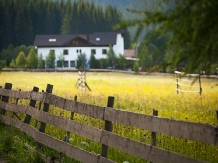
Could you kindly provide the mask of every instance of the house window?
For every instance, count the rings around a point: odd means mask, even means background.
[[[56,39],[52,38],[53,39],[49,39],[49,42],[56,42]]]
[[[62,67],[62,62],[64,61],[58,60],[57,63],[57,67]]]
[[[102,49],[102,54],[107,54],[107,49]]]
[[[71,61],[70,62],[70,67],[75,67],[75,61],[73,60]]]
[[[64,61],[64,67],[69,67],[69,62],[68,61]]]
[[[76,44],[77,46],[78,42],[76,39],[76,41],[74,40],[73,39],[73,44]]]
[[[91,54],[96,54],[96,50],[95,49],[91,49]]]
[[[82,51],[81,49],[77,49],[77,53],[80,53],[81,55]]]
[[[63,54],[66,55],[70,54],[69,53],[69,51],[67,50],[63,50]]]

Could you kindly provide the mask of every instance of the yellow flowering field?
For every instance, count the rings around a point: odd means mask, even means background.
[[[201,97],[199,93],[181,93],[177,94],[176,89],[176,75],[150,75],[152,74],[140,75],[123,73],[107,72],[86,72],[86,81],[91,90],[83,91],[75,87],[78,79],[78,72],[0,72],[0,86],[4,86],[5,82],[13,83],[12,90],[18,90],[29,91],[33,89],[34,86],[39,87],[39,91],[46,90],[46,85],[49,84],[53,85],[53,94],[69,99],[73,99],[76,94],[78,101],[101,106],[106,106],[108,96],[115,96],[115,101],[114,108],[152,115],[153,109],[158,110],[158,116],[187,121],[218,125],[218,120],[216,116],[216,110],[218,110],[218,86],[215,86],[218,82],[214,79],[201,78],[201,82],[203,93]],[[216,162],[218,159],[218,149],[216,146],[203,144],[190,141],[186,143],[182,140],[159,134],[157,136],[157,146],[173,151],[209,162]],[[114,124],[113,128],[113,132],[145,143],[151,143],[151,138],[149,131],[139,130],[139,129],[118,124]],[[71,134],[71,143],[81,147],[91,152],[100,153],[100,144],[95,143],[81,137]],[[142,160],[128,155],[120,151],[111,148],[108,157],[119,162],[145,162]],[[74,119],[83,123],[99,127],[103,127],[103,123],[84,116],[81,116],[76,114]],[[53,127],[48,125],[46,132],[53,136],[62,139],[64,136],[65,132],[58,130]],[[54,107],[52,110],[55,114],[62,115],[69,118],[70,117],[70,113],[66,111],[61,111],[57,108]],[[197,79],[194,84],[187,88],[189,90],[199,91],[199,83]],[[195,79],[189,79],[193,81]]]
[[[159,116],[184,120],[193,121],[212,124],[216,124],[217,122],[215,111],[218,109],[218,86],[214,85],[218,83],[215,79],[201,79],[203,92],[202,97],[197,93],[179,93],[177,96],[176,89],[176,77],[173,75],[165,75],[161,76],[155,75],[140,75],[119,73],[103,72],[86,72],[86,82],[92,91],[86,90],[85,92],[80,90],[75,87],[78,79],[78,72],[2,72],[0,75],[0,86],[4,86],[5,82],[13,83],[12,89],[17,90],[30,91],[34,86],[39,87],[39,91],[46,90],[46,85],[49,84],[53,85],[53,94],[55,94],[65,98],[73,99],[76,94],[78,97],[78,101],[102,106],[106,106],[108,96],[115,96],[115,108],[148,114],[151,114],[153,109],[158,110],[159,112]],[[193,86],[198,86],[198,81]],[[198,87],[194,90],[199,91]]]

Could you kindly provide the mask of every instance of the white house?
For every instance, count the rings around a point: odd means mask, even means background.
[[[106,55],[110,45],[112,46],[114,51],[116,55],[123,54],[124,54],[124,36],[122,32],[108,32],[104,33],[84,34],[62,35],[36,35],[34,43],[35,48],[36,46],[38,57],[41,53],[43,57],[44,60],[50,51],[54,51],[56,58],[55,64],[55,68],[59,68],[60,64],[58,64],[58,60],[59,56],[63,55],[64,57],[64,68],[75,68],[76,66],[76,60],[78,55],[82,53],[86,54],[88,60],[89,60],[92,53],[95,54],[95,58],[97,59],[106,58]]]

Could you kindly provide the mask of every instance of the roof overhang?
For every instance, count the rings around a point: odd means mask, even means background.
[[[127,60],[139,61],[139,59],[137,58],[125,57],[126,61]]]

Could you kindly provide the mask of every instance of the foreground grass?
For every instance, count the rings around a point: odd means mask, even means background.
[[[5,158],[3,159],[7,161],[7,163],[42,163],[44,162],[40,156],[40,155],[31,151],[24,145],[24,141],[20,141],[21,139],[24,140],[29,141],[29,143],[31,143],[35,144],[35,142],[29,137],[17,129],[7,125],[3,124],[1,118],[0,120],[0,158]]]
[[[175,90],[176,86],[175,81],[176,81],[175,76],[162,76],[140,75],[113,73],[87,73],[87,83],[92,90],[91,92],[87,91],[83,92],[75,88],[78,76],[78,73],[58,73],[54,72],[50,73],[12,72],[4,72],[0,74],[0,85],[3,86],[7,82],[13,83],[13,89],[18,90],[20,89],[26,91],[32,90],[33,86],[39,87],[40,91],[45,90],[48,83],[54,85],[53,92],[55,94],[65,98],[73,99],[76,94],[78,97],[78,101],[101,106],[106,106],[108,96],[115,96],[115,108],[146,114],[152,114],[153,109],[158,110],[159,116],[181,120],[210,124],[214,125],[218,125],[218,121],[216,117],[216,111],[218,107],[218,95],[217,91],[218,87],[213,87],[215,79],[202,79],[203,96],[196,94],[181,94],[177,95]],[[182,140],[164,135],[158,134],[158,139],[157,146],[168,150],[173,151],[209,162],[216,162],[218,159],[218,149],[216,146],[190,141],[188,143]],[[113,126],[113,132],[130,138],[139,141],[150,144],[151,140],[150,132],[114,123]],[[100,155],[100,149],[101,145],[73,134],[71,134],[70,143]],[[144,161],[120,151],[110,148],[109,157],[110,158],[118,162],[144,162]],[[75,120],[92,126],[100,128],[104,127],[103,122],[90,118],[76,114],[75,116]],[[46,131],[49,134],[59,139],[63,139],[66,132],[48,125]],[[55,114],[59,115],[70,118],[70,113],[51,106],[50,111]],[[66,157],[65,162],[69,162],[72,161],[67,159]],[[24,101],[20,101],[22,104]],[[197,87],[198,83],[195,84]]]

